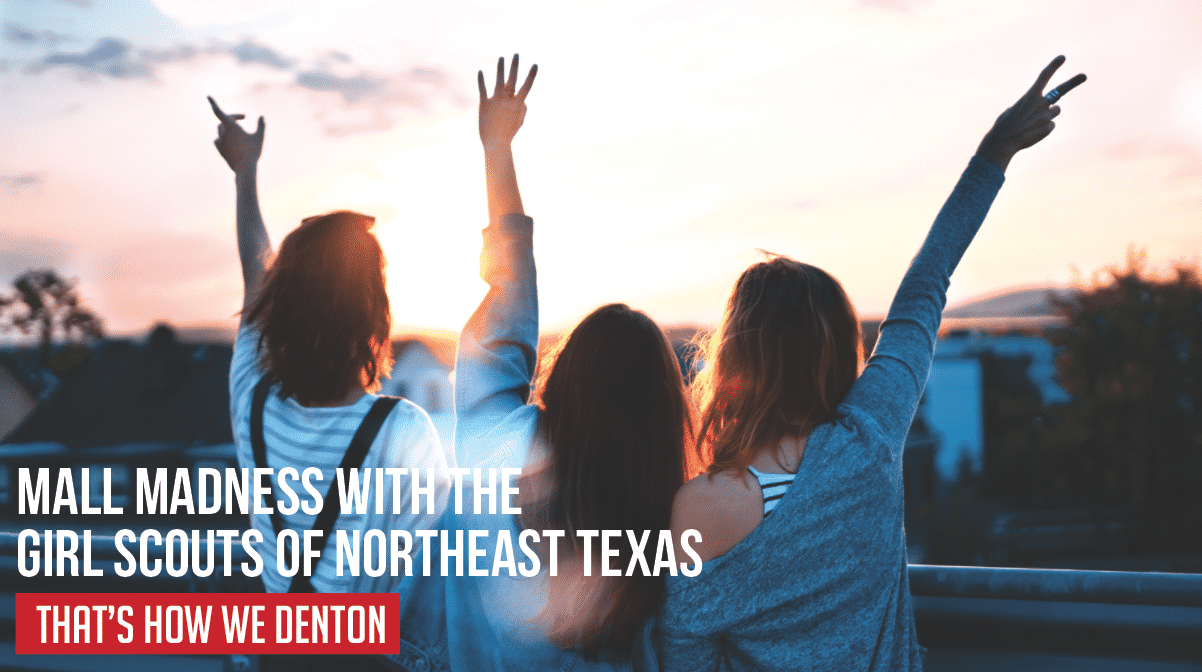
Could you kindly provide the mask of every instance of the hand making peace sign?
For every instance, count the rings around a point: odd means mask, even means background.
[[[1037,143],[1051,133],[1055,126],[1054,118],[1060,114],[1060,107],[1053,104],[1071,90],[1086,80],[1085,74],[1079,74],[1061,84],[1046,95],[1042,92],[1056,71],[1065,61],[1065,56],[1058,56],[1041,72],[1035,83],[1016,103],[1001,114],[980,144],[976,155],[992,160],[1004,170],[1013,156],[1019,151]]]

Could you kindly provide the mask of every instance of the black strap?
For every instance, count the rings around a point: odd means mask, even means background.
[[[384,421],[400,399],[396,397],[380,396],[373,404],[355,433],[339,466],[344,471],[361,466]],[[256,467],[267,468],[265,442],[263,436],[263,416],[266,399],[271,386],[268,376],[264,376],[255,387],[250,418],[251,441]],[[312,528],[322,533],[314,540],[314,550],[319,554],[314,569],[320,561],[320,555],[327,543],[333,527],[340,513],[335,483],[331,481],[321,510],[317,516]],[[310,577],[299,570],[290,583],[288,593],[314,593]],[[269,484],[264,493],[265,504],[272,509],[272,522],[277,538],[284,525]],[[285,563],[292,566],[291,551],[285,546]],[[298,537],[298,542],[304,537]]]

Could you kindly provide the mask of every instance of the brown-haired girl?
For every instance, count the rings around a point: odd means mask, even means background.
[[[1034,86],[994,122],[940,213],[900,285],[871,359],[860,374],[860,338],[856,313],[838,281],[820,269],[782,257],[751,266],[738,281],[721,321],[704,350],[705,369],[695,385],[701,407],[700,444],[713,459],[708,473],[689,482],[676,496],[672,524],[675,531],[699,529],[704,571],[695,578],[669,577],[666,602],[661,614],[662,670],[912,670],[921,668],[908,585],[902,499],[902,448],[929,372],[949,277],[985,217],[1013,154],[1046,138],[1060,109],[1051,103],[1085,79],[1081,74],[1044,96],[1043,90],[1064,58],[1059,56],[1042,72]]]
[[[618,556],[601,558],[601,540],[593,537],[589,553],[577,532],[615,530],[648,536],[643,554],[653,558],[660,531],[669,528],[673,494],[685,482],[691,443],[691,414],[678,362],[661,329],[646,315],[619,303],[602,306],[583,319],[545,360],[535,383],[538,343],[537,283],[532,241],[533,221],[525,215],[516,180],[511,144],[523,121],[535,68],[518,89],[516,55],[507,79],[502,58],[491,97],[480,74],[480,136],[484,148],[490,222],[485,231],[480,273],[490,289],[462,330],[457,353],[455,451],[461,469],[523,470],[515,502],[521,514],[505,514],[501,508],[472,511],[478,484],[465,472],[462,515],[449,510],[440,525],[449,533],[489,531],[478,567],[497,567],[497,538],[510,538],[522,573],[415,576],[402,584],[404,652],[390,659],[404,669],[507,670],[622,670],[655,668],[650,623],[663,594],[664,576],[624,575],[634,553],[625,535],[610,541]],[[519,550],[523,538],[539,557],[538,570]],[[432,545],[436,562],[449,560],[443,547]],[[601,576],[604,561],[622,576]],[[584,576],[583,564],[591,563],[591,576]],[[560,533],[555,543],[543,532]],[[548,570],[554,557],[558,571]]]
[[[312,563],[305,552],[305,533],[316,528],[324,533],[311,544],[319,551],[338,530],[359,534],[365,545],[372,529],[384,533],[376,542],[387,544],[390,530],[429,528],[436,522],[448,494],[447,460],[430,419],[422,409],[407,401],[373,395],[391,365],[390,312],[384,277],[385,257],[371,229],[375,218],[354,212],[338,211],[304,219],[273,254],[258,203],[256,172],[266,130],[262,116],[254,133],[248,133],[237,123],[244,115],[226,115],[210,97],[211,108],[220,121],[215,146],[235,174],[237,238],[244,282],[243,311],[230,371],[231,419],[239,463],[245,469],[272,468],[271,494],[264,499],[274,513],[251,515],[252,525],[264,540],[256,546],[263,560],[262,577],[268,592],[389,592],[401,581],[387,571],[375,577],[366,572],[335,571],[335,553],[327,551]],[[366,479],[378,468],[407,467],[410,478],[400,479],[401,515],[392,515],[392,507],[367,506],[326,521],[318,517],[339,512],[334,469],[358,467]],[[368,482],[367,491],[392,503],[394,478],[385,478],[381,486]],[[410,513],[410,486],[429,491],[419,514]],[[292,542],[275,543],[280,532]],[[314,500],[320,494],[326,498],[322,507]]]

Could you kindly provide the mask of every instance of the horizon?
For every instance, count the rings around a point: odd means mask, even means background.
[[[1001,298],[1019,295],[1032,291],[1073,289],[1061,286],[1022,286],[974,297],[945,307],[943,321],[940,332],[966,328],[991,332],[1010,330],[1029,330],[1043,324],[1044,312],[1036,315],[1013,311],[973,316],[948,315]],[[238,326],[220,323],[180,324],[161,320],[141,328],[120,332],[105,332],[103,340],[126,340],[135,341],[145,338],[158,326],[167,326],[173,331],[179,342],[196,345],[233,345]],[[391,338],[394,343],[413,339],[426,341],[457,340],[460,330],[431,328],[403,325],[392,330]],[[659,325],[666,333],[676,330],[695,330],[700,333],[713,329],[717,323],[680,322]],[[36,336],[28,335],[14,339],[0,335],[0,347],[36,347]],[[555,339],[574,327],[573,323],[556,328],[539,329],[540,339]],[[886,319],[884,314],[860,314],[859,319],[862,324],[878,323]]]

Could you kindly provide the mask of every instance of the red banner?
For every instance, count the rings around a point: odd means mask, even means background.
[[[16,597],[16,654],[219,654],[230,653],[387,654],[399,652],[399,596],[394,594],[139,593],[19,593]]]

